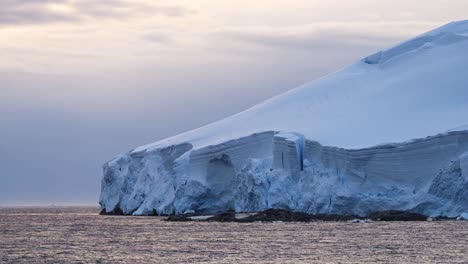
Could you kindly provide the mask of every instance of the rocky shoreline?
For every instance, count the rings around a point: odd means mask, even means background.
[[[391,210],[373,212],[364,217],[356,215],[328,214],[309,214],[301,212],[296,212],[283,209],[268,209],[260,212],[237,213],[232,211],[211,215],[207,215],[194,213],[190,213],[175,215],[165,215],[151,214],[146,216],[167,216],[163,221],[178,222],[194,221],[211,222],[236,222],[241,223],[264,222],[315,222],[319,221],[338,222],[360,222],[383,221],[431,221],[454,220],[468,220],[468,216],[461,216],[456,218],[442,217],[431,217],[418,213],[409,211]],[[101,210],[100,215],[120,216],[131,216],[131,214],[125,214],[122,210],[119,209],[109,212]]]
[[[168,216],[165,220],[174,222],[183,221],[195,221],[218,222],[237,222],[241,223],[262,222],[305,222],[328,221],[338,222],[343,221],[352,221],[356,222],[367,221],[420,221],[443,220],[449,220],[449,218],[433,218],[417,213],[405,211],[390,210],[386,211],[374,212],[365,217],[354,215],[328,214],[309,214],[300,212],[296,212],[280,209],[270,209],[255,213],[246,213],[240,214],[233,212],[227,212],[219,214],[207,216],[199,216],[191,214],[175,215]]]

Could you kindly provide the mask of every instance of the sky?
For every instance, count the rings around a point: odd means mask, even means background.
[[[467,19],[468,0],[351,0],[291,0],[287,1],[203,0],[141,1],[119,0],[0,0],[0,206],[17,205],[63,205],[76,204],[97,205],[102,175],[102,164],[120,153],[212,122],[236,113],[280,93],[344,67],[370,54],[452,21]]]

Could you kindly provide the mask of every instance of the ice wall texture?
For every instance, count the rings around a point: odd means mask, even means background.
[[[365,214],[370,211],[392,209],[413,209],[429,215],[445,214],[451,216],[468,210],[466,195],[468,163],[466,126],[468,122],[468,20],[452,23],[367,57],[344,69],[275,97],[238,114],[197,129],[135,149],[105,164],[100,203],[108,212],[118,208],[129,214],[168,214],[192,211],[211,213],[233,209],[237,211],[256,211],[268,208],[282,208],[313,213],[346,213]],[[387,142],[401,142],[394,144],[383,144]]]
[[[109,212],[120,207],[126,214],[178,214],[190,211],[202,213],[215,213],[230,210],[241,212],[259,211],[269,208],[280,208],[311,213],[333,213],[365,215],[370,212],[389,209],[412,210],[429,215],[457,216],[468,210],[468,132],[452,132],[398,144],[388,144],[370,148],[351,150],[325,146],[313,141],[305,140],[297,133],[265,132],[192,151],[191,144],[182,144],[142,153],[129,153],[115,159],[104,166],[104,177],[102,182],[101,205]]]

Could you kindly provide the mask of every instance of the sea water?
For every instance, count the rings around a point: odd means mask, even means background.
[[[414,263],[468,263],[468,221],[394,222],[352,223],[348,222],[280,223],[229,223],[207,222],[167,222],[161,217],[101,216],[98,208],[62,207],[48,208],[0,208],[0,262],[5,263]]]

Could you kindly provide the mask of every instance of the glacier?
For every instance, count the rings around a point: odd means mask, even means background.
[[[346,68],[272,98],[240,113],[200,128],[132,150],[104,164],[101,187],[100,204],[105,212],[121,211],[133,215],[200,213],[209,214],[233,210],[237,212],[254,212],[272,208],[286,209],[314,214],[355,214],[364,216],[373,211],[394,210],[409,210],[432,216],[456,217],[468,211],[468,73],[468,21],[454,22],[367,57]]]

